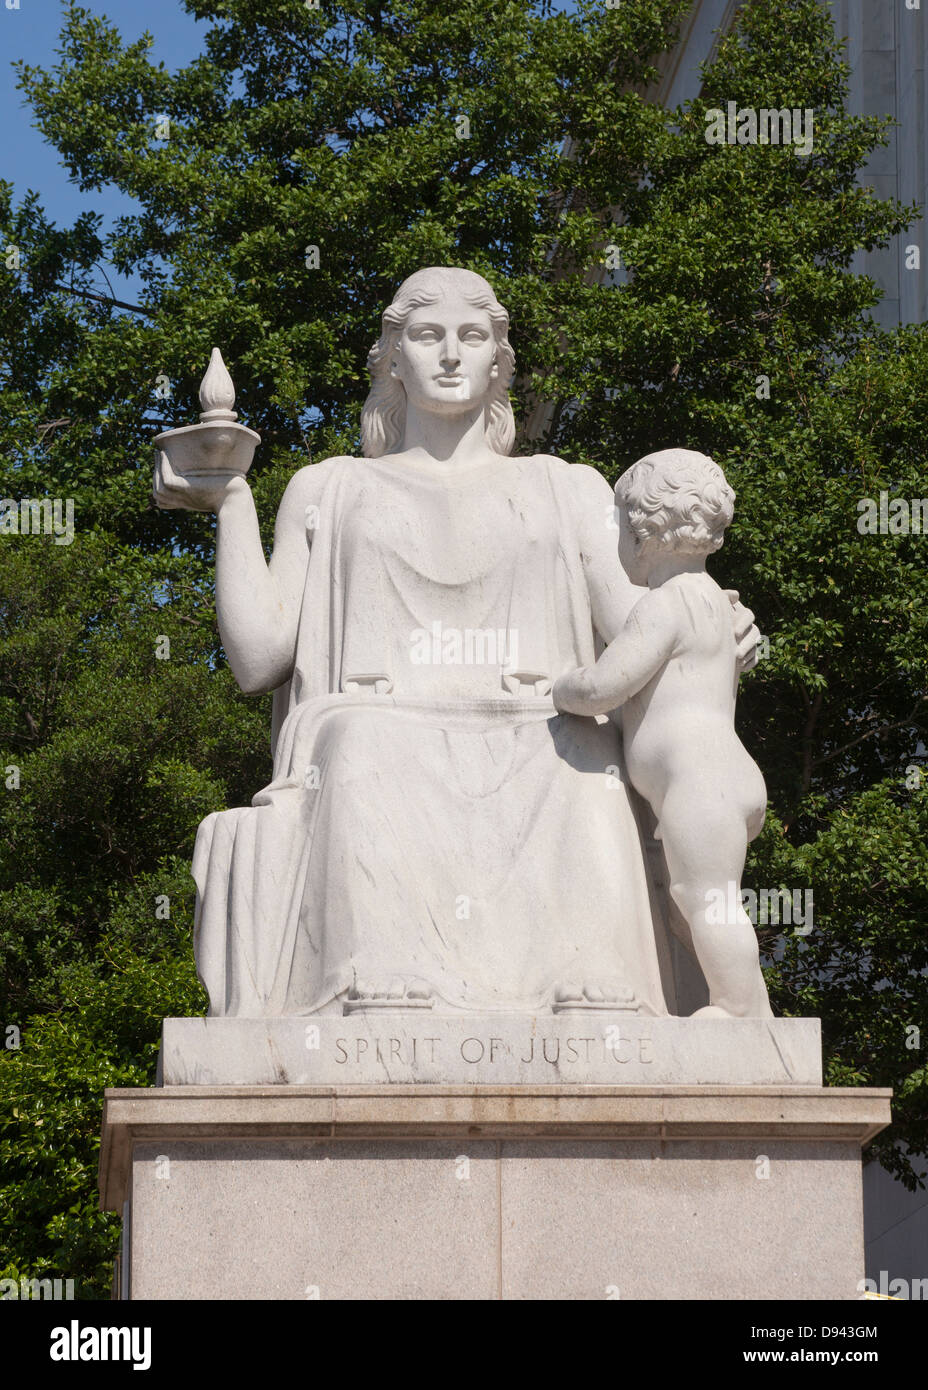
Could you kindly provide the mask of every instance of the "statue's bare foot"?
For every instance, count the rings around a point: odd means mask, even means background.
[[[431,1009],[434,1005],[434,997],[430,986],[424,980],[396,975],[390,977],[357,979],[349,989],[344,1008],[345,1013]]]
[[[552,1009],[554,1013],[623,1012],[639,1012],[640,1005],[631,987],[620,979],[595,982],[566,982],[555,989]]]
[[[718,1005],[707,1005],[694,1012],[691,1017],[728,1018],[750,1018],[771,1019],[775,1017],[766,996],[757,1003],[756,1010],[750,1012],[738,1013],[732,1012]]]

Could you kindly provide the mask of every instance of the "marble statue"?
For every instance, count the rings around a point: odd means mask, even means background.
[[[591,716],[621,708],[623,743],[630,780],[655,813],[669,873],[671,894],[689,925],[695,950],[710,989],[710,1002],[699,1015],[771,1017],[754,928],[741,903],[740,883],[748,844],[761,830],[767,806],[763,775],[735,734],[734,717],[738,675],[730,602],[705,570],[706,556],[718,549],[733,515],[734,494],[719,466],[702,454],[674,448],[642,458],[618,480],[615,493],[619,523],[619,557],[632,582],[648,586],[621,629],[595,663],[558,677],[552,695],[557,710]],[[737,904],[733,921],[715,921],[717,894]]]
[[[647,809],[628,780],[618,721],[623,722],[639,785],[658,810],[679,899],[718,1012],[769,1014],[757,963],[740,922],[716,939],[700,929],[699,887],[740,873],[738,848],[763,815],[763,783],[730,730],[738,672],[752,663],[758,631],[733,592],[723,597],[691,557],[655,543],[646,574],[626,571],[616,550],[630,519],[639,530],[636,483],[618,532],[612,490],[597,470],[549,456],[512,457],[515,429],[507,390],[515,367],[506,314],[486,280],[464,269],[429,268],[408,277],[383,315],[382,334],[368,357],[372,386],[362,414],[363,458],[333,457],[295,472],[278,510],[272,557],[266,561],[246,472],[258,437],[234,420],[232,388],[217,352],[204,381],[202,423],[158,436],[154,495],[160,506],[216,512],[216,588],[219,629],[232,671],[245,693],[274,692],[274,776],[249,807],[214,812],[200,825],[192,869],[197,884],[196,959],[213,1016],[272,1017],[353,1013],[673,1013],[667,942],[645,853]],[[623,665],[636,623],[665,608],[642,636],[652,684],[635,698]],[[685,740],[706,728],[715,745],[691,750],[708,780],[688,773]],[[671,731],[659,712],[679,694],[679,729]],[[667,765],[667,793],[655,797],[649,772]],[[679,625],[680,650],[665,647],[671,622]],[[566,700],[558,713],[551,691],[560,676]],[[623,715],[596,714],[627,701]]]

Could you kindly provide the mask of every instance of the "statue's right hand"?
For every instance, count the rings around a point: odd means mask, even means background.
[[[156,457],[152,493],[155,504],[162,509],[177,509],[218,512],[227,496],[233,491],[248,487],[246,480],[240,474],[182,475],[173,468],[164,452],[159,450]]]

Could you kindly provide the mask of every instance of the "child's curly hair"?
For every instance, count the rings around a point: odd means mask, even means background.
[[[615,487],[615,499],[626,506],[632,530],[641,546],[654,544],[677,551],[709,554],[721,548],[725,530],[732,520],[735,496],[721,468],[709,457],[687,449],[675,448],[649,454],[638,461],[622,475]]]

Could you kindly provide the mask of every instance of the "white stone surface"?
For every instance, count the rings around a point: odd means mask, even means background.
[[[773,1017],[761,971],[756,932],[741,904],[741,880],[747,845],[763,828],[767,792],[761,771],[737,737],[734,720],[739,669],[729,599],[705,570],[707,556],[720,548],[734,513],[734,495],[720,467],[704,454],[672,448],[644,457],[621,477],[615,489],[620,561],[633,582],[646,586],[623,627],[596,662],[560,676],[552,690],[555,706],[566,713],[596,717],[621,707],[624,750],[631,782],[653,810],[667,865],[671,896],[686,920],[710,993],[706,1016]]]
[[[535,1012],[613,1004],[660,1017],[676,1009],[669,940],[653,914],[636,800],[629,787],[616,722],[556,712],[551,686],[564,671],[593,663],[598,647],[614,639],[641,593],[619,563],[611,488],[595,470],[546,456],[510,457],[515,431],[507,390],[514,366],[506,313],[485,281],[468,271],[433,268],[409,277],[384,315],[383,334],[369,358],[373,386],[361,419],[365,458],[332,458],[295,473],[278,511],[273,556],[266,563],[252,495],[244,476],[167,468],[163,461],[183,431],[163,435],[154,493],[160,506],[217,511],[216,593],[220,633],[232,670],[245,692],[275,691],[274,778],[250,806],[214,813],[201,824],[192,868],[198,889],[195,954],[214,1017],[266,1017],[376,1012],[399,1001],[410,1009]],[[757,633],[748,610],[724,600],[730,685],[752,656]],[[192,430],[239,428],[215,417]],[[229,397],[218,390],[212,418]]]
[[[462,1141],[283,1141],[138,1145],[133,1174],[133,1230],[130,1260],[131,1299],[323,1301],[606,1300],[856,1300],[863,1267],[859,1153],[848,1144],[763,1138],[773,1180],[757,1180],[757,1142]],[[161,1156],[170,1157],[170,1179],[158,1178]]]
[[[165,508],[184,508],[185,497],[179,496],[202,476],[208,485],[218,477],[224,482],[233,475],[243,478],[250,467],[260,436],[237,421],[236,413],[231,408],[235,400],[234,386],[219,349],[215,347],[200,388],[201,415],[199,424],[166,431],[155,437],[156,457],[153,491],[159,505]]]
[[[860,1148],[889,1122],[889,1092],[817,1087],[377,1086],[180,1088],[107,1092],[100,1159],[100,1196],[105,1210],[129,1209],[127,1255],[131,1298],[284,1300],[462,1299],[858,1299],[863,1267]]]
[[[365,1083],[586,1084],[821,1085],[821,1045],[818,1019],[774,1019],[644,1018],[640,1016],[590,1012],[584,1015],[412,1016],[402,1013],[307,1019],[164,1019],[160,1077],[162,1085],[333,1085]]]

